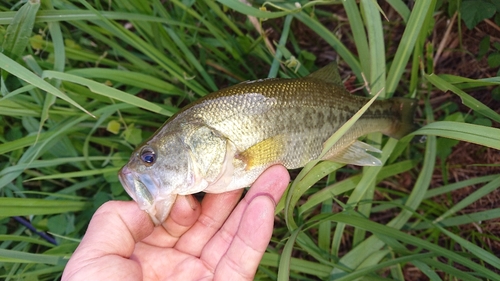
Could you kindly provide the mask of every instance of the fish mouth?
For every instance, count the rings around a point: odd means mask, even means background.
[[[176,194],[161,194],[160,187],[153,178],[148,174],[139,174],[132,171],[125,166],[118,172],[119,179],[122,185],[130,197],[135,201],[136,201],[140,209],[148,213],[155,225],[160,225],[168,216],[177,196]]]

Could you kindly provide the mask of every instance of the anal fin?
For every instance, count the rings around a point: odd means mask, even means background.
[[[379,149],[360,141],[356,141],[351,144],[340,151],[334,154],[328,154],[331,155],[326,160],[343,163],[356,165],[363,166],[381,166],[382,162],[374,156],[367,152],[382,153]]]

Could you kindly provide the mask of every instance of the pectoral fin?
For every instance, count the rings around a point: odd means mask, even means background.
[[[270,138],[264,140],[252,146],[244,151],[238,155],[238,158],[243,161],[246,165],[245,169],[248,170],[252,169],[253,167],[265,165],[275,163],[283,156],[285,146],[284,143],[284,139],[281,135],[277,135]]]
[[[368,153],[369,152],[382,153],[379,149],[360,141],[355,140],[353,143],[342,150],[334,154],[326,159],[331,161],[362,166],[378,166],[383,165],[379,159]]]

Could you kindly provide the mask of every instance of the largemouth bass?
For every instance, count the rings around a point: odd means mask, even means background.
[[[324,142],[366,103],[369,99],[350,94],[344,87],[335,64],[331,64],[305,77],[296,79],[266,79],[244,82],[212,93],[187,106],[170,118],[157,132],[134,151],[128,163],[119,171],[119,178],[126,191],[151,217],[155,224],[159,224],[166,219],[177,196],[201,192],[220,193],[246,187],[252,184],[265,169],[275,164],[281,164],[290,169],[299,168],[320,155]],[[357,165],[380,165],[381,161],[367,152],[378,150],[356,139],[372,132],[380,132],[398,139],[414,130],[413,117],[417,103],[414,99],[394,98],[375,101],[364,114],[333,147],[323,159]]]

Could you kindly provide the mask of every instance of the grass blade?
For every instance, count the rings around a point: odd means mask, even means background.
[[[93,92],[100,95],[123,102],[128,104],[135,105],[146,110],[167,116],[173,115],[175,109],[171,108],[163,107],[145,100],[108,86],[104,84],[70,74],[53,71],[44,71],[43,78],[54,78],[69,82],[76,83],[87,87]]]
[[[345,9],[350,22],[354,41],[359,55],[359,60],[362,70],[366,77],[371,77],[370,72],[370,51],[365,30],[365,27],[359,10],[356,1],[343,1],[343,5]],[[359,75],[358,78],[362,78]]]
[[[255,16],[253,17],[268,19],[281,17],[285,16],[289,14],[294,11],[287,10],[287,11],[274,12],[270,12],[265,10],[253,8],[253,7],[246,5],[242,2],[241,1],[227,0],[217,0],[217,1],[226,6],[242,14],[246,15]]]
[[[365,229],[375,234],[387,236],[409,244],[415,247],[424,249],[437,255],[450,259],[467,267],[474,271],[474,272],[492,280],[500,279],[500,275],[497,274],[479,264],[474,262],[468,258],[450,250],[445,249],[432,243],[399,231],[395,231],[392,227],[378,224],[367,219],[359,217],[355,217],[343,214],[335,214],[330,217],[332,220]],[[338,277],[335,275],[331,277]]]
[[[13,216],[22,216],[37,215],[56,214],[80,211],[84,210],[90,206],[90,202],[60,200],[51,200],[27,198],[0,198],[0,207],[2,210],[2,216],[8,217]]]
[[[66,95],[53,86],[25,68],[20,65],[10,58],[0,52],[0,68],[35,86],[49,93],[66,101],[94,118],[95,116],[74,101]]]
[[[296,18],[302,22],[307,26],[312,29],[315,33],[321,36],[325,41],[331,45],[342,59],[349,65],[351,69],[356,75],[361,82],[362,80],[362,72],[359,60],[353,54],[331,31],[315,19],[309,16],[303,12],[299,12],[301,13],[294,14],[295,18]]]
[[[386,71],[385,66],[386,62],[385,55],[385,50],[384,37],[380,13],[378,4],[376,2],[369,0],[361,0],[360,4],[362,8],[368,37],[370,58],[369,63],[369,70],[365,68],[363,70],[369,82],[371,93],[379,93],[383,99],[386,95],[385,87],[386,81]]]
[[[300,226],[292,233],[284,247],[281,255],[278,270],[278,276],[277,280],[280,281],[286,281],[290,280],[290,265],[292,253],[297,237],[301,230]]]
[[[387,76],[386,91],[391,94],[394,93],[409,60],[418,37],[421,32],[427,32],[429,26],[424,26],[424,23],[427,17],[431,17],[437,0],[431,0],[429,1],[416,1],[413,9],[411,13],[406,27],[400,42],[401,42],[397,50],[391,67]]]
[[[40,1],[27,1],[15,14],[7,29],[3,39],[2,52],[14,60],[17,60],[23,53],[29,42],[34,25],[36,15],[40,6]]]
[[[437,122],[431,123],[411,134],[414,135],[430,135],[444,137],[464,141],[478,144],[500,150],[500,129],[494,128],[473,124],[450,121],[439,121]]]
[[[0,249],[0,262],[19,263],[34,263],[56,265],[65,265],[67,261],[67,257],[44,255],[46,254],[35,254],[12,250]]]
[[[477,112],[500,123],[500,114],[496,113],[496,112],[479,101],[471,96],[438,76],[434,74],[425,74],[424,77],[435,86],[441,90],[445,92],[450,91],[457,95],[461,98],[463,104],[468,107]]]
[[[176,86],[163,80],[157,78],[153,76],[134,71],[127,71],[114,69],[94,68],[82,68],[80,69],[71,70],[66,73],[86,78],[100,78],[105,77],[110,80],[123,84],[139,88],[147,89],[156,92],[171,95],[181,96],[185,94],[184,92]]]
[[[462,200],[453,206],[444,213],[434,220],[434,224],[435,223],[439,222],[448,217],[456,213],[466,207],[470,205],[479,199],[490,193],[494,191],[500,187],[500,175],[499,177],[482,187],[478,189]]]

